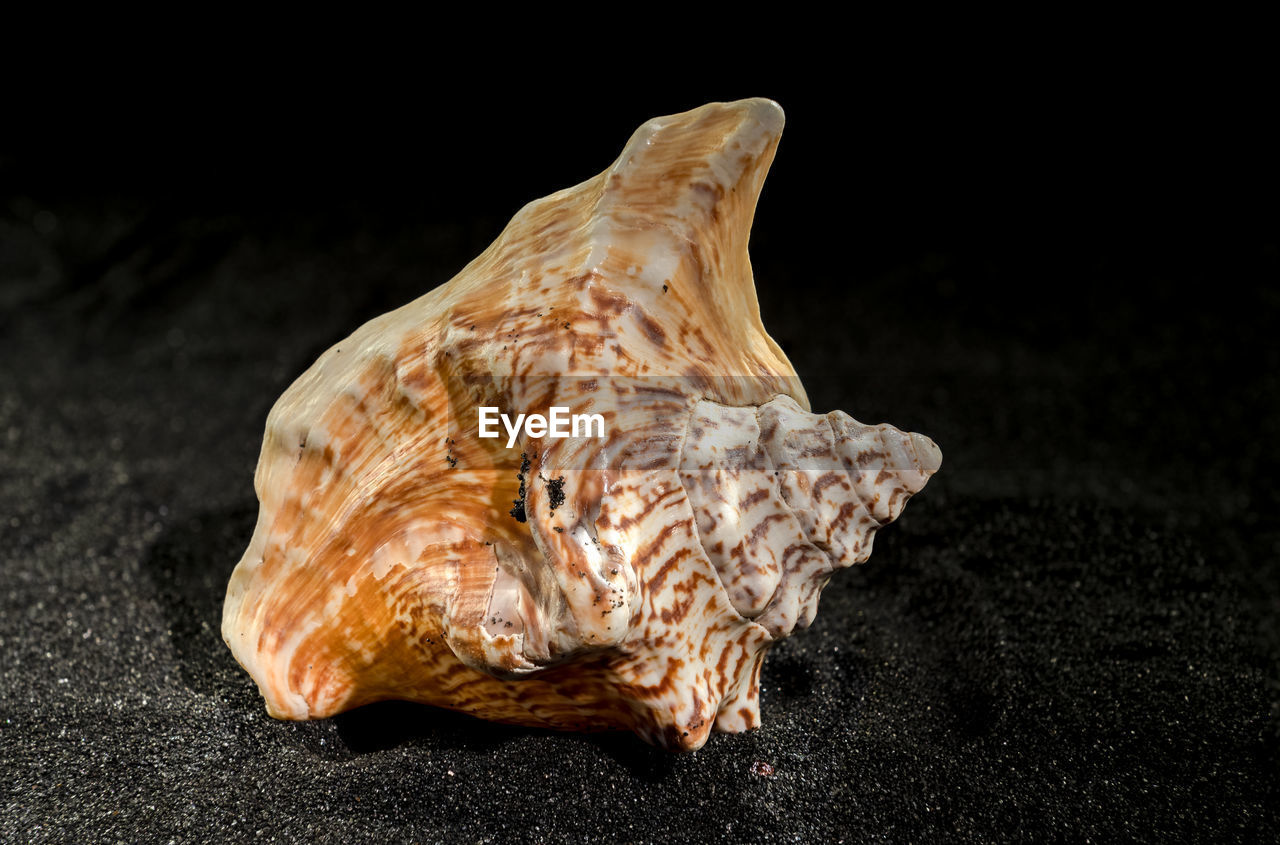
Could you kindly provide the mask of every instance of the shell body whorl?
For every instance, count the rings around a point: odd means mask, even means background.
[[[759,675],[767,647],[813,620],[819,593],[834,570],[868,558],[874,531],[891,521],[941,463],[932,441],[885,425],[864,426],[841,412],[814,415],[795,371],[762,326],[746,246],[755,203],[781,133],[783,113],[771,100],[745,100],[656,119],[639,128],[615,164],[598,177],[523,207],[498,239],[449,283],[364,325],[325,353],[281,396],[269,416],[255,483],[261,507],[255,533],[228,586],[221,631],[235,656],[257,683],[273,717],[321,718],[370,702],[397,697],[452,708],[493,720],[562,729],[631,729],[655,744],[685,750],[701,747],[712,727],[737,732],[759,724]],[[599,414],[604,435],[552,436],[479,437],[477,419],[485,406],[508,414]]]

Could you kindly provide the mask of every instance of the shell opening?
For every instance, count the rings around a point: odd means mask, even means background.
[[[503,568],[498,567],[492,586],[483,625],[485,631],[492,637],[496,637],[523,635],[525,628],[523,616],[520,612],[521,598],[521,583]]]

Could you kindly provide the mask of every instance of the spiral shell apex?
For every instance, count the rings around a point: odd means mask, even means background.
[[[280,398],[270,412],[255,481],[261,509],[253,536],[227,587],[222,635],[278,719],[323,718],[373,701],[405,698],[498,721],[568,730],[627,729],[662,747],[692,751],[704,744],[711,729],[738,732],[760,724],[759,675],[769,646],[812,621],[820,592],[835,570],[868,559],[875,531],[895,518],[941,463],[931,440],[884,425],[865,426],[843,413],[812,414],[798,376],[761,324],[747,248],[753,210],[782,129],[783,111],[767,99],[712,104],[644,124],[604,174],[521,208],[495,242],[448,283],[366,324],[322,355]],[[481,422],[501,416],[495,438]]]

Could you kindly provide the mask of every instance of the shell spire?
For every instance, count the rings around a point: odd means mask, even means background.
[[[894,518],[940,465],[941,454],[927,437],[857,422],[841,412],[813,415],[795,371],[762,326],[746,247],[755,206],[782,129],[782,110],[768,99],[714,104],[643,124],[613,166],[593,179],[525,206],[490,247],[447,284],[365,325],[320,357],[283,395],[270,412],[255,482],[261,506],[255,533],[228,585],[222,636],[260,688],[272,716],[317,719],[372,701],[402,697],[497,720],[560,729],[629,729],[664,747],[687,750],[701,746],[712,727],[733,732],[759,725],[759,674],[768,646],[812,621],[821,589],[836,569],[867,559],[874,533]],[[572,433],[555,429],[557,412],[573,420]],[[486,434],[485,414],[500,414],[504,423]]]

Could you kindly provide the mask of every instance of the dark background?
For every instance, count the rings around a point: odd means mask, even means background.
[[[1163,40],[1149,32],[1103,49],[1093,40],[1007,51],[906,49],[866,55],[857,44],[792,45],[806,60],[760,60],[739,71],[714,49],[661,75],[646,62],[578,50],[509,56],[498,85],[469,81],[491,55],[436,68],[402,56],[361,62],[327,48],[280,69],[238,71],[234,52],[177,71],[170,61],[89,64],[64,78],[11,73],[0,152],[0,654],[1,836],[22,840],[384,839],[416,841],[755,839],[1275,839],[1280,651],[1276,459],[1277,173],[1262,57],[1245,45]],[[803,376],[814,406],[927,433],[943,447],[944,468],[879,540],[871,561],[832,580],[813,628],[778,646],[765,665],[762,729],[713,739],[697,754],[673,757],[627,736],[560,735],[493,725],[417,706],[387,703],[316,724],[275,723],[218,636],[223,589],[255,522],[252,474],[266,414],[277,395],[325,348],[367,320],[447,280],[491,241],[521,204],[599,173],[646,118],[747,95],[776,98],[789,121],[755,221],[752,251],[764,320]]]

